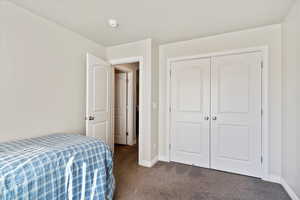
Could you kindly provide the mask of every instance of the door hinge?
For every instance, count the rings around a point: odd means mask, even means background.
[[[170,78],[172,74],[172,70],[170,70],[169,74],[170,72]]]
[[[128,132],[126,132],[126,136],[128,136]]]
[[[261,117],[263,114],[263,109],[261,109]]]
[[[261,63],[261,69],[263,69],[264,65],[262,60]]]
[[[169,148],[171,151],[171,144],[169,144]]]
[[[169,107],[169,112],[171,112],[171,107]]]
[[[261,163],[263,163],[263,157],[261,155]]]

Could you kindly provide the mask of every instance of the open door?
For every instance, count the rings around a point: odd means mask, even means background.
[[[87,54],[87,92],[86,115],[86,135],[98,138],[107,144],[112,148],[111,121],[111,101],[112,97],[111,88],[111,79],[112,69],[109,63],[106,62],[101,59],[94,56],[90,54]]]

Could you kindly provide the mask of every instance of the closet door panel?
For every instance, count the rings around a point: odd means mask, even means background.
[[[171,160],[177,162],[204,167],[209,167],[209,119],[205,118],[208,117],[210,112],[210,59],[200,59],[196,60],[191,60],[172,63],[171,69],[172,67],[171,78]]]
[[[212,118],[211,125],[211,167],[218,170],[222,170],[257,177],[261,177],[262,170],[261,159],[261,63],[261,52],[253,52],[255,53],[221,56],[212,58],[212,68],[211,81],[212,85],[211,94],[211,114]]]

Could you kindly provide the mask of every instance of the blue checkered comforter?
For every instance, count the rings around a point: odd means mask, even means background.
[[[0,200],[64,200],[68,199],[77,200],[90,200],[92,195],[94,200],[112,200],[113,194],[115,187],[115,183],[112,171],[113,167],[112,154],[107,145],[97,139],[73,134],[54,134],[47,136],[4,143],[0,143]]]

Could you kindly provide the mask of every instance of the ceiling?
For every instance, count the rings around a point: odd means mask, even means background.
[[[190,39],[222,33],[267,25],[276,23],[280,23],[287,13],[294,0],[74,0],[10,0],[16,4],[57,23],[103,45],[108,46],[141,40],[147,38],[152,38],[161,44],[171,42]],[[107,20],[111,18],[117,19],[120,25],[118,29],[113,29],[108,26]]]

